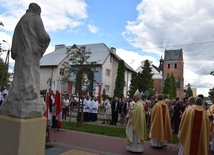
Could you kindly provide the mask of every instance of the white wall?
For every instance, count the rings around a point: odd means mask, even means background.
[[[52,66],[40,67],[40,90],[48,89],[47,88],[47,82],[49,78],[52,79],[52,89],[55,93],[55,91],[57,87],[58,80],[60,80],[64,77],[61,75],[60,74],[60,68],[64,68],[63,67],[62,65],[64,61],[68,61],[68,58],[66,58],[57,66]],[[63,94],[66,91],[68,91],[68,84],[61,84],[61,89]]]
[[[112,97],[114,95],[115,83],[117,75],[117,71],[119,63],[119,62],[114,56],[110,55],[109,55],[102,67],[103,68],[102,75],[102,90],[105,86],[106,85],[110,85],[110,91],[108,92],[106,92],[106,94]],[[131,80],[132,72],[128,70],[125,70],[125,80],[124,93],[123,91],[125,98],[126,96],[126,94],[129,89],[130,82]],[[106,74],[106,70],[107,68],[111,70],[111,75],[109,77],[104,74]],[[113,57],[112,62],[110,62],[110,58],[111,56]]]
[[[108,93],[106,90],[106,95],[113,96],[112,87],[113,87],[112,83],[113,71],[113,63],[110,62],[110,59],[111,55],[109,55],[106,60],[102,66],[102,91],[105,87],[105,85],[109,85],[110,87],[110,89]],[[106,76],[106,69],[109,69],[110,71],[110,76]]]

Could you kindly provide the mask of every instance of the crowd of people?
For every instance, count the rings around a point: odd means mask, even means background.
[[[81,113],[83,113],[83,121],[86,122],[93,121],[97,121],[98,117],[97,118],[98,108],[99,106],[98,99],[96,96],[92,97],[89,96],[91,95],[87,95],[81,99],[80,99],[76,96],[72,96],[68,94],[65,94],[61,96],[61,104],[62,116],[62,120],[66,120],[67,117],[70,116],[74,107],[77,109],[77,113],[78,115],[77,119],[81,119],[78,117],[81,117]],[[52,90],[50,88],[49,93],[49,111],[51,115],[51,120],[50,118],[48,122],[48,126],[52,126],[52,128],[58,128],[55,117],[56,115],[56,105],[54,101],[55,101],[55,96]],[[44,99],[45,101],[45,96]]]
[[[167,142],[172,139],[172,133],[177,134],[179,141],[179,150],[178,155],[205,155],[209,154],[209,150],[214,152],[214,97],[211,98],[213,105],[209,106],[205,101],[203,95],[199,95],[196,97],[183,98],[183,99],[176,98],[175,100],[164,99],[162,95],[158,95],[157,99],[148,101],[140,93],[136,91],[134,97],[135,105],[128,110],[129,118],[126,128],[126,137],[127,150],[134,152],[143,152],[143,142],[146,138],[146,131],[149,130],[150,145],[155,148],[160,148],[167,147]]]
[[[167,142],[172,139],[172,133],[176,134],[179,140],[179,155],[201,155],[199,154],[207,155],[210,149],[214,153],[214,97],[211,98],[213,105],[209,106],[204,100],[204,95],[199,95],[196,97],[192,97],[179,99],[178,96],[175,100],[164,99],[161,94],[151,100],[147,100],[146,97],[137,90],[132,100],[127,100],[126,98],[120,99],[116,96],[112,101],[106,100],[102,103],[105,110],[105,118],[102,124],[108,123],[111,125],[117,125],[118,120],[120,117],[120,122],[122,126],[126,126],[126,147],[128,151],[135,152],[144,152],[143,143],[147,138],[146,132],[149,131],[150,145],[155,148],[160,148],[167,147]]]
[[[79,113],[83,113],[83,121],[87,122],[92,121],[97,121],[98,117],[97,117],[99,106],[103,107],[104,113],[104,119],[102,124],[117,125],[120,121],[120,125],[126,127],[126,149],[132,152],[144,152],[143,143],[147,138],[147,131],[149,131],[150,145],[155,148],[160,148],[167,147],[167,142],[172,139],[172,133],[177,134],[179,141],[179,150],[178,154],[181,155],[188,154],[186,155],[200,154],[207,155],[210,149],[214,153],[214,97],[210,98],[213,104],[210,107],[204,100],[204,95],[199,95],[196,97],[192,97],[180,99],[178,97],[174,100],[164,99],[161,94],[156,97],[158,98],[151,98],[151,100],[147,100],[145,95],[144,95],[137,90],[131,101],[125,98],[120,99],[116,97],[112,100],[105,99],[102,104],[99,104],[97,97],[91,97],[87,95],[83,98],[78,100],[74,97],[69,96],[69,94],[62,95],[61,100],[61,112],[62,110],[61,118],[65,120],[68,115],[71,115],[70,107],[78,103],[79,103]],[[47,97],[49,97],[49,112],[51,115],[51,119],[48,119],[48,125],[55,129],[59,129],[56,117],[56,111],[55,96],[52,90],[50,89]],[[4,91],[0,91],[1,103],[3,102],[9,93],[10,85],[7,85]]]
[[[0,87],[0,106],[2,104],[7,97],[9,93],[10,85],[9,83],[2,92]]]

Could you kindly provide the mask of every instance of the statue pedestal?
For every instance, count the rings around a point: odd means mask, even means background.
[[[0,115],[0,151],[2,155],[44,155],[45,153],[45,149],[46,129],[46,118],[44,117],[27,118],[25,119],[20,118],[16,118],[4,115]]]

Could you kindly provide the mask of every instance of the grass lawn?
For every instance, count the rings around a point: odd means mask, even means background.
[[[77,131],[81,132],[85,132],[98,134],[103,135],[117,137],[121,138],[125,138],[126,136],[125,132],[125,128],[120,127],[104,126],[99,125],[85,124],[84,123],[82,127],[77,127],[77,123],[75,122],[67,122],[63,121],[63,128],[65,129]],[[175,144],[178,144],[179,142],[176,134],[173,134],[173,139],[167,143]],[[148,134],[149,136],[149,131],[147,131],[147,140],[149,140]]]

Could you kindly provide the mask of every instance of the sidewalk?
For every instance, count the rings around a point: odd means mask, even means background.
[[[44,155],[97,155],[95,154],[104,155],[130,155],[134,154],[126,150],[125,138],[118,138],[106,136],[96,135],[97,134],[84,133],[73,131],[65,130],[61,129],[60,131],[54,132],[52,129],[51,134],[51,142],[47,143],[47,145],[52,146],[54,147],[46,150],[46,154]],[[169,145],[165,148],[161,149],[156,149],[152,148],[148,142],[144,142],[144,153],[142,154],[154,155],[152,154],[165,155],[173,155],[178,153],[178,146],[176,145]]]
[[[45,155],[131,155],[135,154],[126,150],[125,138],[119,138],[107,136],[99,135],[88,133],[79,132],[70,130],[60,129],[59,131],[55,131],[51,128],[50,135],[50,139],[51,141],[46,144],[47,148],[46,147]],[[139,153],[137,154],[152,155],[156,155],[154,154],[163,155],[177,155],[178,153],[178,145],[170,144],[165,148],[159,149],[155,149],[151,147],[149,142],[145,140],[144,145],[144,151],[143,153]],[[89,122],[92,124],[102,125],[102,121],[99,120],[95,122]],[[71,121],[74,122],[76,121],[76,118],[71,118]],[[98,119],[102,118],[103,116],[102,115],[98,115]],[[68,117],[66,121],[70,121]],[[105,125],[108,126],[110,125]]]

